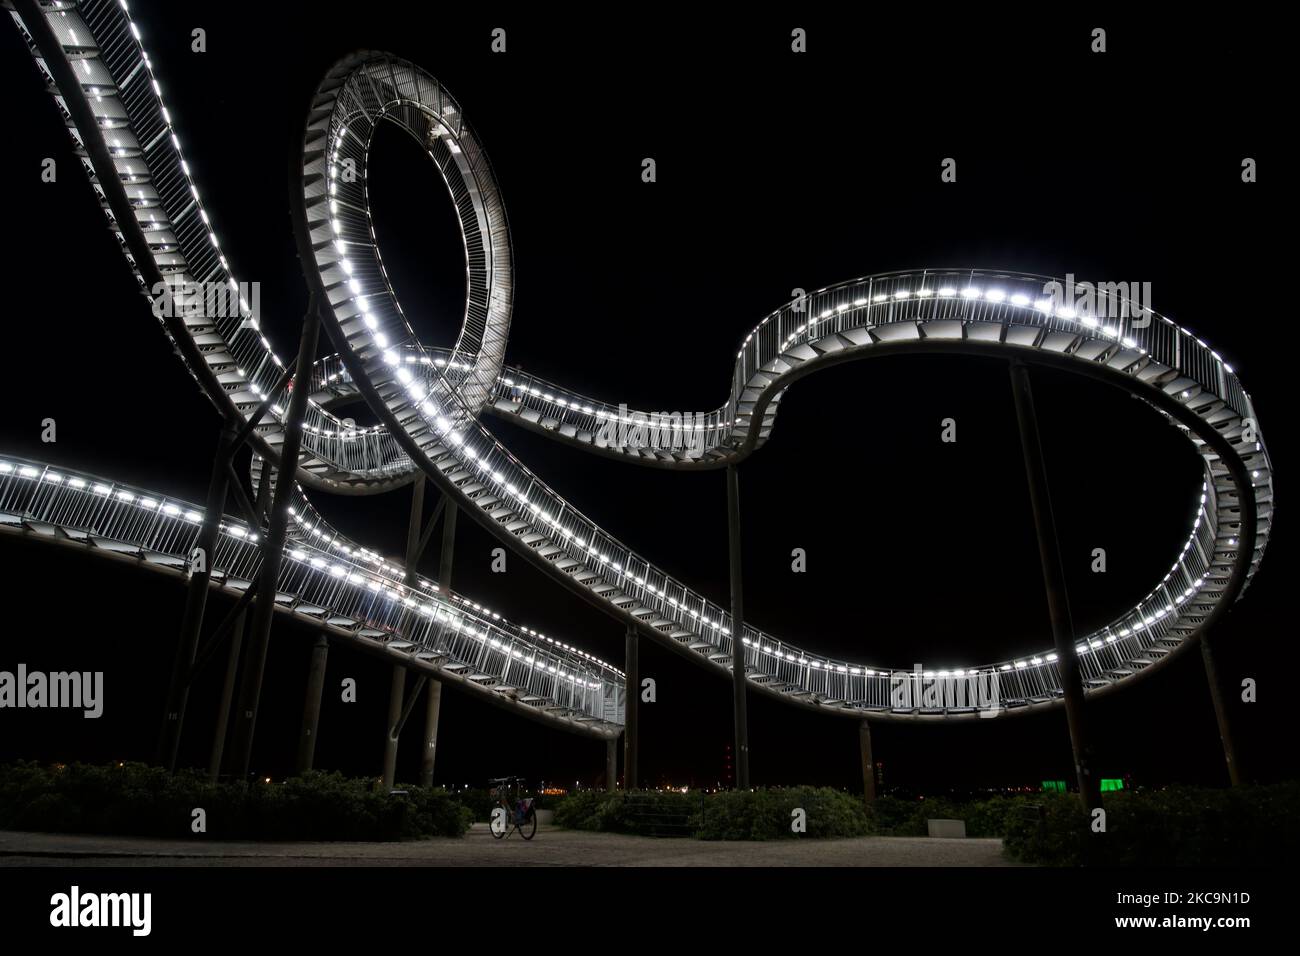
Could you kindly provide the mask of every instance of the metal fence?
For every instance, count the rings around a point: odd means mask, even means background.
[[[277,604],[297,614],[402,651],[445,672],[486,687],[514,703],[582,721],[608,725],[612,733],[622,724],[623,686],[620,675],[575,651],[529,638],[494,613],[476,610],[461,599],[405,586],[370,566],[361,556],[351,559],[307,541],[300,528],[289,543],[278,583]],[[67,469],[9,457],[0,460],[0,523],[53,533],[111,552],[133,554],[148,563],[186,570],[204,515],[197,505]],[[256,582],[261,559],[257,530],[228,516],[222,523],[215,553],[206,558],[215,580],[238,592]]]

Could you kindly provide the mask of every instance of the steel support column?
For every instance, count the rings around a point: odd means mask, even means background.
[[[412,484],[412,497],[408,529],[405,563],[405,581],[409,586],[417,580],[416,564],[418,560],[424,497],[426,481],[424,475],[420,472]]]
[[[1247,778],[1237,750],[1226,698],[1220,679],[1210,634],[1208,630],[1199,635],[1204,667],[1214,708],[1230,782],[1232,786],[1238,786]]]
[[[185,608],[171,673],[158,749],[158,762],[170,771],[175,771],[179,745],[190,687],[192,672],[202,628],[208,595],[212,564],[228,491],[229,472],[227,467],[237,431],[235,423],[228,420],[223,422],[215,455],[206,499],[205,512],[190,557],[191,572]],[[194,570],[195,553],[203,563],[200,569]]]
[[[225,742],[229,727],[229,718],[238,672],[238,663],[244,636],[246,621],[246,612],[241,612],[235,620],[231,637],[227,664],[210,753],[208,772],[209,780],[214,783],[219,780]]]
[[[393,789],[395,777],[398,743],[402,722],[406,672],[405,667],[395,663],[392,673],[388,719],[385,736],[385,744],[383,762],[383,787],[385,791]]]
[[[638,716],[640,697],[639,654],[639,638],[635,628],[629,627],[626,632],[625,645],[625,703],[624,726],[624,786],[627,791],[637,790],[639,781],[639,759]]]
[[[430,789],[433,784],[439,726],[442,684],[436,678],[429,678],[426,705],[426,719],[421,758],[420,785]],[[417,579],[415,565],[422,550],[422,541],[427,539],[421,533],[426,479],[421,473],[414,482],[407,545],[407,583],[412,584]],[[449,593],[454,534],[455,506],[444,498],[444,521],[442,549],[439,572],[439,586],[444,594]],[[430,526],[438,517],[436,510],[430,520]],[[394,760],[396,744],[394,740]]]
[[[748,789],[750,785],[747,716],[747,683],[744,645],[742,635],[744,617],[743,604],[742,558],[739,494],[737,468],[729,464],[726,469],[727,483],[730,581],[732,616],[732,664],[736,767],[736,785],[738,789]]]
[[[1081,801],[1088,812],[1101,806],[1100,789],[1093,764],[1091,746],[1087,731],[1084,695],[1064,571],[1056,531],[1048,481],[1028,369],[1022,362],[1013,359],[1010,366],[1012,387],[1023,452],[1053,635]]]
[[[438,583],[441,590],[446,593],[450,593],[452,589],[452,576],[453,568],[456,521],[458,509],[455,503],[448,496],[443,518],[444,524],[439,569]]]
[[[864,789],[864,802],[869,805],[876,799],[876,785],[871,731],[869,722],[863,719],[859,725],[859,740]]]
[[[236,716],[235,765],[240,781],[247,781],[251,763],[257,713],[259,708],[277,592],[280,568],[289,521],[289,507],[294,488],[302,436],[302,425],[310,389],[310,372],[316,351],[320,322],[318,301],[313,293],[304,321],[292,390],[284,423],[284,435],[268,530],[263,543],[258,595],[252,613],[251,638],[240,688],[240,700]]]
[[[225,745],[229,729],[229,720],[239,673],[239,660],[245,632],[247,613],[241,612],[234,623],[227,663],[209,762],[209,779],[214,783],[219,780]],[[255,503],[259,529],[266,518],[266,514],[270,499],[271,469],[267,463],[263,462]]]
[[[329,649],[328,638],[323,634],[318,634],[312,647],[296,761],[296,772],[300,774],[313,769],[316,744],[319,733],[319,723]]]
[[[440,707],[442,686],[440,682],[429,678],[427,690],[427,700],[426,721],[421,762],[420,785],[430,789],[433,785],[440,714]]]
[[[617,758],[618,740],[617,736],[612,736],[606,739],[606,790],[613,793],[617,788]]]

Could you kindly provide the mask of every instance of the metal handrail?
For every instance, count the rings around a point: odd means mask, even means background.
[[[475,608],[462,597],[403,587],[359,558],[350,559],[295,535],[279,578],[278,590],[298,612],[406,652],[449,673],[465,670],[490,676],[498,686],[519,692],[510,702],[534,709],[557,709],[574,718],[607,724],[613,734],[622,723],[623,682],[614,671],[582,656],[526,637],[517,626]],[[6,455],[0,463],[0,524],[56,527],[65,537],[98,539],[102,547],[131,546],[149,562],[180,569],[187,568],[203,517],[202,507],[175,497],[142,490],[83,472]],[[221,524],[216,549],[207,559],[214,578],[239,591],[256,581],[261,559],[257,530],[227,515]]]

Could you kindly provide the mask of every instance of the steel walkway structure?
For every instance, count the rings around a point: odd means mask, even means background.
[[[575,448],[672,471],[732,467],[757,451],[772,432],[782,395],[798,379],[828,365],[888,355],[922,353],[989,355],[1069,371],[1124,389],[1148,403],[1188,437],[1205,463],[1198,513],[1167,572],[1135,606],[1074,644],[1084,689],[1104,694],[1158,668],[1191,645],[1240,597],[1259,565],[1271,531],[1273,478],[1257,415],[1233,368],[1203,340],[1165,316],[1098,318],[1045,298],[1045,277],[985,270],[922,270],[866,276],[815,291],[770,312],[741,341],[723,404],[694,416],[662,419],[647,411],[637,442],[608,444],[600,437],[629,414],[621,408],[505,366],[513,292],[513,255],[500,189],[481,143],[448,90],[418,66],[385,53],[363,50],[338,61],[320,84],[307,116],[294,227],[309,287],[337,354],[315,363],[295,476],[303,490],[362,495],[388,491],[421,475],[516,554],[629,629],[727,677],[740,639],[748,687],[796,706],[872,721],[963,720],[979,716],[976,707],[891,706],[889,662],[835,659],[750,626],[610,535],[534,475],[479,420],[484,413],[506,418]],[[136,22],[124,0],[31,3],[13,0],[16,21],[62,110],[90,180],[147,297],[156,302],[158,286],[183,303],[193,283],[239,286],[190,170]],[[460,336],[450,350],[422,345],[395,296],[374,237],[366,181],[373,131],[388,122],[412,135],[436,165],[458,210],[465,245],[468,293]],[[187,315],[161,322],[201,389],[225,417],[245,422],[274,392],[287,367],[261,332],[260,319],[244,303],[234,316]],[[1047,647],[1008,660],[938,669],[936,677],[998,675],[1004,716],[1059,706],[1064,693],[1057,652]],[[290,422],[284,402],[275,402],[252,436],[257,454],[277,464]],[[336,401],[363,398],[382,424],[356,429],[330,411]],[[322,538],[340,540],[301,496],[294,515],[318,527]],[[379,558],[362,550],[356,574],[373,574]],[[323,563],[342,562],[338,552],[318,545]],[[26,21],[39,6],[40,29]]]
[[[497,612],[421,578],[414,587],[404,586],[404,570],[336,535],[322,537],[320,523],[297,509],[295,527],[275,598],[276,610],[365,650],[379,653],[415,671],[430,674],[553,726],[598,737],[617,736],[622,726],[623,682],[620,671],[568,645],[503,619]],[[18,458],[0,458],[0,531],[88,549],[95,554],[182,578],[187,576],[191,549],[203,517],[201,506],[73,470]],[[257,531],[241,520],[227,515],[221,522],[218,546],[211,555],[211,588],[239,597],[253,585],[260,560]]]

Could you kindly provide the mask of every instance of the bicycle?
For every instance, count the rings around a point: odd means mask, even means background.
[[[501,839],[508,837],[512,831],[517,831],[524,840],[531,840],[536,833],[537,817],[534,798],[522,796],[524,777],[513,777],[494,778],[489,781],[491,797],[497,799],[497,804],[492,810],[490,826],[494,838]]]

